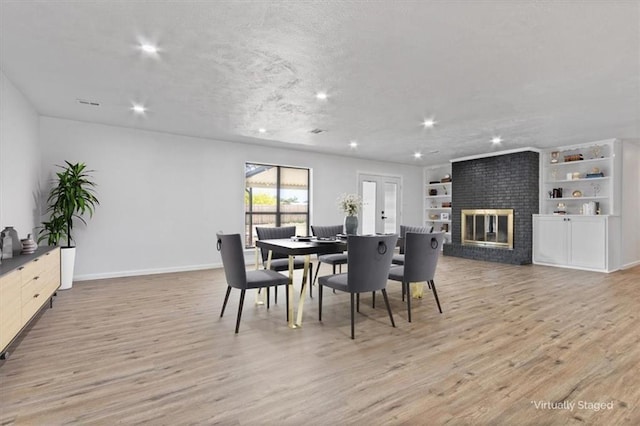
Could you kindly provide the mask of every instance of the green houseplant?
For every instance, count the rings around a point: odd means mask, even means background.
[[[72,233],[75,219],[87,224],[84,217],[87,213],[90,218],[99,202],[95,193],[96,184],[92,181],[91,170],[87,170],[84,163],[71,163],[65,160],[66,166],[57,166],[63,169],[56,174],[56,179],[47,199],[47,213],[49,213],[49,220],[42,223],[38,241],[47,240],[48,245],[62,245],[62,280],[61,289],[71,288],[73,275],[73,266],[75,258],[75,248]]]

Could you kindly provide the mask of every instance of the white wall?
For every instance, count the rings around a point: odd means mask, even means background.
[[[215,246],[215,231],[244,233],[244,163],[248,161],[307,167],[313,169],[312,224],[342,224],[343,214],[337,209],[336,199],[343,192],[357,192],[357,172],[363,172],[398,175],[403,178],[403,223],[420,224],[422,220],[422,168],[398,164],[368,161],[344,157],[203,139],[45,117],[40,118],[43,152],[43,167],[50,176],[63,160],[85,162],[94,172],[100,205],[86,228],[79,224],[75,235],[78,247],[75,280],[202,268],[221,265],[220,258]]]
[[[626,268],[640,264],[640,171],[640,141],[636,140],[624,140],[622,146],[622,213],[621,218],[622,239],[621,267]]]
[[[25,238],[40,223],[38,203],[40,198],[39,189],[41,166],[41,160],[38,134],[39,129],[37,112],[25,97],[8,79],[0,69],[0,229],[9,226],[13,226],[21,238]]]

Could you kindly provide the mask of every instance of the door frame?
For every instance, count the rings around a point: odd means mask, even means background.
[[[357,193],[362,198],[361,183],[363,176],[379,178],[381,179],[388,178],[393,178],[398,180],[397,212],[396,225],[396,233],[399,233],[400,224],[402,223],[403,211],[403,176],[394,174],[364,171],[357,170],[356,173],[356,179]],[[360,231],[361,233],[361,225],[363,221],[362,217],[362,213],[359,213]]]

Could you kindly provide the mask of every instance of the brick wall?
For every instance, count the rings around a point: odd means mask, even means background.
[[[532,214],[538,213],[539,203],[539,153],[531,151],[525,151],[516,153],[457,162],[452,163],[452,242],[444,246],[444,255],[513,264],[530,264],[532,260]],[[514,246],[512,250],[508,249],[461,245],[461,209],[488,209],[490,208],[501,209],[514,209]]]

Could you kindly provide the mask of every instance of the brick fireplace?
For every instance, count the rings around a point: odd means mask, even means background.
[[[538,213],[539,207],[539,153],[533,150],[524,150],[515,152],[479,158],[455,160],[452,164],[452,242],[444,245],[444,255],[513,264],[530,264],[532,260],[532,215]],[[490,244],[463,244],[462,223],[462,210],[490,210],[512,210],[512,240],[510,246]],[[484,215],[481,223],[485,233],[481,238],[490,239],[494,237],[489,229],[491,224],[497,229],[499,223],[497,216],[492,223],[489,215]],[[467,221],[465,229],[467,233],[464,239],[468,240],[467,226],[472,223]]]

